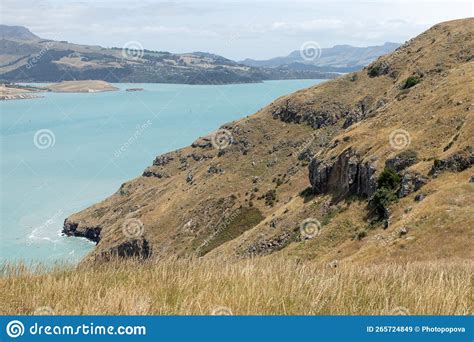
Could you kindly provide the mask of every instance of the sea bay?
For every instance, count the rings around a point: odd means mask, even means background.
[[[1,195],[0,262],[17,261],[52,263],[58,261],[76,263],[93,247],[92,243],[84,239],[63,237],[60,233],[64,219],[69,215],[103,199],[115,192],[124,181],[137,177],[159,154],[188,145],[198,137],[207,134],[227,122],[252,114],[278,97],[321,82],[321,80],[284,80],[250,84],[218,85],[138,84],[115,84],[121,89],[115,92],[93,93],[43,93],[44,98],[26,100],[4,101],[0,103],[1,180]],[[144,88],[144,91],[126,92],[125,88]]]

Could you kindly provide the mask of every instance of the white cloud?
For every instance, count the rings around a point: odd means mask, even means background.
[[[304,31],[304,32],[313,31],[325,30],[330,29],[338,29],[344,27],[344,23],[342,20],[334,19],[316,19],[314,20],[298,22],[275,22],[271,25],[271,29],[276,31],[281,30],[297,32]]]
[[[122,0],[2,0],[2,24],[26,26],[41,37],[87,44],[110,46],[120,46],[129,41],[140,41],[145,48],[175,52],[208,51],[235,59],[252,58],[268,58],[285,54],[297,49],[306,40],[316,40],[323,48],[339,44],[349,44],[361,46],[378,44],[388,41],[402,42],[416,35],[438,22],[472,15],[471,1],[465,0],[384,0],[369,2],[361,0],[236,0],[227,2],[215,0],[195,1],[170,1],[148,0],[133,2]]]

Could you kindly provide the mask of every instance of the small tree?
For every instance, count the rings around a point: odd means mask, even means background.
[[[414,86],[420,82],[422,80],[417,76],[411,76],[407,78],[403,87],[403,89],[408,89]]]
[[[369,201],[369,204],[375,212],[377,219],[381,220],[383,219],[387,219],[386,215],[388,206],[397,200],[397,192],[399,188],[400,184],[400,176],[392,169],[386,167],[379,176],[377,184],[377,189]]]

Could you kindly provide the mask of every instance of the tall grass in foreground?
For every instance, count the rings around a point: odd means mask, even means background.
[[[452,262],[415,263],[406,265],[388,264],[373,266],[343,266],[333,268],[279,259],[256,259],[234,263],[211,260],[175,260],[139,263],[135,261],[117,261],[89,268],[58,267],[50,270],[31,270],[25,267],[4,265],[0,270],[0,314],[27,314],[40,313],[69,314],[110,314],[114,315],[135,314],[143,315],[150,314],[170,315],[175,314],[207,315],[213,313],[289,315],[398,314],[452,314],[461,315],[472,314],[472,286],[474,263],[466,261],[456,263]]]

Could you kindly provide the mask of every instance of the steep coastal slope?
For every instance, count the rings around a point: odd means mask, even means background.
[[[470,242],[474,237],[474,186],[472,174],[474,140],[473,97],[474,61],[473,18],[438,24],[390,54],[378,59],[366,69],[278,99],[254,115],[222,126],[219,131],[196,140],[191,146],[157,157],[141,176],[122,185],[115,195],[66,219],[63,233],[75,236],[83,236],[99,243],[88,258],[102,260],[112,254],[157,258],[172,256],[193,256],[237,258],[280,254],[338,264],[348,262],[379,262],[387,260],[426,260],[474,257]]]

